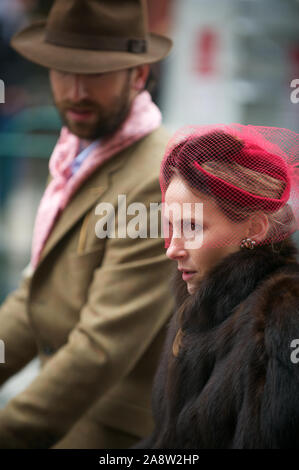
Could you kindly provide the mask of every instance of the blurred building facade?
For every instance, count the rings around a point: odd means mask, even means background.
[[[164,80],[167,84],[164,90],[162,105],[166,122],[173,129],[185,124],[197,124],[239,122],[246,124],[264,125],[284,127],[299,131],[299,106],[291,102],[291,81],[299,76],[299,1],[293,0],[174,0],[172,12],[172,36],[175,44],[173,53],[169,59]]]

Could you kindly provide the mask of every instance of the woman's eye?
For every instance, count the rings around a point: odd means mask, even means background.
[[[202,226],[201,225],[194,222],[183,222],[183,226],[184,234],[187,231],[197,232],[202,230]]]

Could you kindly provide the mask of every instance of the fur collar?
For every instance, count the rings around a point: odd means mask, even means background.
[[[299,412],[294,419],[294,410],[298,409],[295,391],[298,386],[297,366],[290,363],[290,340],[299,337],[298,312],[299,286],[299,265],[297,260],[298,252],[294,243],[289,238],[273,251],[272,246],[258,246],[253,251],[241,250],[224,258],[202,281],[197,291],[192,295],[188,295],[185,283],[176,276],[176,297],[180,307],[171,320],[162,358],[155,380],[153,408],[157,425],[150,442],[153,448],[271,448],[298,445],[299,433]],[[281,409],[290,408],[281,415]]]
[[[273,247],[269,245],[264,246],[260,245],[251,250],[242,249],[237,252],[227,256],[219,262],[201,282],[196,292],[192,295],[188,294],[186,284],[181,277],[181,273],[177,272],[173,280],[173,284],[177,307],[180,307],[183,325],[203,331],[214,327],[222,322],[230,315],[234,308],[247,298],[261,283],[276,272],[281,272],[286,269],[293,269],[298,272],[298,250],[293,240],[289,238],[280,244]],[[199,311],[198,306],[200,306],[200,315],[193,314]]]

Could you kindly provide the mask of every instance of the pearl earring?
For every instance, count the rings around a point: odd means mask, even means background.
[[[251,239],[252,238],[245,238],[241,241],[240,246],[240,248],[251,249],[251,250],[254,249],[255,245],[256,245],[256,241]]]

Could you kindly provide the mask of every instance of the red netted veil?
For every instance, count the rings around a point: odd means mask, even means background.
[[[165,203],[165,194],[174,174],[179,177],[195,192],[211,197],[226,216],[236,224],[256,212],[262,212],[268,216],[270,223],[269,233],[263,243],[278,242],[295,232],[298,228],[299,198],[298,199],[299,184],[299,135],[289,129],[237,124],[227,125],[187,126],[176,132],[169,142],[161,165],[160,178],[160,183],[162,194],[162,202]],[[169,247],[169,235],[164,229],[165,247]],[[217,243],[220,247],[224,240],[218,239]],[[203,204],[203,219],[204,217],[204,202]]]

